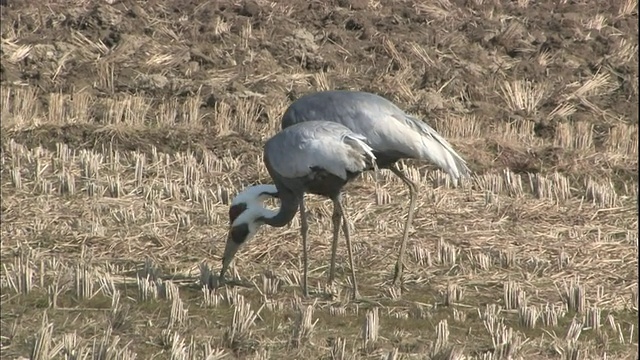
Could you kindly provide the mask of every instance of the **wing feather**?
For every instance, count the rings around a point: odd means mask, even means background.
[[[314,119],[332,121],[343,124],[356,133],[362,135],[366,138],[366,143],[378,152],[384,154],[394,154],[403,157],[429,160],[451,175],[455,179],[469,175],[471,172],[465,161],[442,136],[426,123],[407,114],[389,100],[374,94],[362,92],[340,91],[326,91],[306,95],[292,103],[283,116],[282,127],[286,128],[294,124]]]
[[[343,179],[347,179],[347,171],[354,172],[363,171],[367,169],[371,160],[375,158],[373,151],[365,142],[365,138],[361,135],[355,134],[341,124],[330,122],[311,121],[297,124],[286,128],[267,141],[264,155],[275,172],[285,178],[297,178],[307,176],[312,172],[312,168],[321,168]]]
[[[403,122],[409,127],[421,135],[422,151],[422,157],[429,160],[450,174],[455,179],[468,176],[471,172],[467,165],[466,161],[461,157],[445,139],[430,126],[426,123],[414,117],[405,114],[395,118]]]

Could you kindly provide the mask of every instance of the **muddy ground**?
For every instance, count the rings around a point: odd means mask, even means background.
[[[265,107],[274,98],[286,94],[291,100],[322,85],[304,78],[323,70],[332,88],[373,91],[396,101],[407,110],[436,116],[448,113],[472,113],[485,122],[504,121],[523,118],[539,123],[538,136],[549,136],[547,117],[560,101],[554,94],[563,93],[570,84],[580,84],[600,71],[611,75],[615,90],[588,102],[603,112],[600,117],[620,119],[633,124],[638,121],[636,51],[624,51],[626,46],[637,46],[637,15],[621,16],[623,1],[558,2],[468,1],[414,2],[341,0],[305,2],[229,1],[190,1],[137,2],[117,1],[112,5],[102,2],[88,2],[82,6],[69,6],[66,1],[37,6],[35,2],[11,2],[2,8],[2,32],[4,40],[32,46],[29,55],[17,62],[2,61],[1,81],[6,86],[36,85],[42,93],[41,106],[47,108],[46,94],[53,92],[71,93],[83,89],[99,98],[128,94],[144,94],[160,101],[164,98],[178,98],[200,93],[205,114],[220,100],[236,96],[256,96]],[[547,95],[534,114],[518,114],[502,106],[494,85],[506,79],[521,79],[548,84]],[[588,106],[580,104],[570,120],[592,119],[596,116]],[[541,54],[549,54],[546,63],[540,60]],[[254,120],[277,122],[277,118]],[[6,44],[3,55],[12,50]]]
[[[611,238],[634,233],[637,251],[637,223],[628,212],[616,217],[614,212],[582,213],[587,178],[612,184],[620,196],[637,196],[638,19],[635,1],[506,1],[506,0],[374,1],[374,0],[303,1],[2,1],[0,84],[2,86],[2,167],[14,166],[9,154],[20,154],[14,143],[55,152],[61,142],[73,149],[88,149],[107,155],[111,150],[138,151],[152,157],[155,151],[171,155],[190,150],[200,161],[208,150],[218,157],[237,158],[239,170],[229,176],[237,187],[263,180],[256,170],[263,141],[277,130],[286,106],[302,94],[323,89],[360,89],[385,96],[404,109],[423,118],[448,137],[478,176],[508,169],[517,174],[552,174],[557,172],[570,180],[573,193],[566,208],[551,208],[543,213],[540,197],[495,210],[495,224],[509,223],[498,238],[493,229],[480,228],[490,235],[470,237],[473,249],[484,249],[486,238],[495,244],[526,244],[531,236],[532,247],[517,251],[524,257],[544,257],[556,252],[556,244],[547,244],[540,226],[557,236],[564,231],[611,231]],[[113,240],[117,245],[104,245],[124,230],[114,223],[104,223],[106,233],[92,240],[107,255],[141,263],[143,252],[187,257],[180,265],[192,266],[202,252],[190,243],[211,242],[211,233],[203,220],[185,236],[188,240],[166,251],[151,240]],[[436,208],[456,198],[460,203],[420,230],[430,246],[436,243],[432,231],[466,247],[467,235],[459,235],[476,226],[491,226],[486,220],[465,217],[484,213],[482,200],[460,200],[464,195],[443,194],[441,200],[424,189],[420,201]],[[16,236],[4,246],[50,243],[11,232],[46,207],[26,205],[38,196],[16,190],[9,170],[2,172],[2,197],[12,198],[11,206],[3,201],[3,236]],[[427,346],[415,338],[387,334],[385,349],[400,348],[402,352],[417,354]],[[319,315],[328,324],[319,336],[332,335],[332,327],[356,334],[360,325],[350,318],[339,324],[325,311]],[[24,354],[27,336],[40,324],[40,314],[26,320],[20,336],[23,345],[10,345],[8,354]],[[48,197],[52,209],[76,207],[80,217],[94,210],[83,209],[83,195],[71,201],[64,197]],[[285,336],[277,332],[273,339],[272,355],[315,357],[311,347],[299,353],[274,339]],[[83,232],[59,236],[70,244],[65,255],[77,255],[87,236]],[[394,241],[370,244],[371,259],[388,259]],[[142,198],[128,198],[139,223],[147,207]],[[631,244],[601,256],[612,264],[626,255]],[[133,184],[135,164],[122,167],[122,177]],[[568,244],[577,262],[585,255],[579,242]],[[482,345],[466,349],[477,356],[492,346],[483,337]],[[261,257],[253,257],[260,270],[276,266]],[[423,277],[408,287],[419,300]],[[451,276],[444,270],[432,280],[442,286]],[[139,354],[156,354],[156,349],[139,333],[146,347]],[[422,325],[411,322],[405,329],[408,333],[421,334]],[[219,183],[215,174],[207,174],[205,186],[215,188]],[[211,211],[224,221],[227,208],[221,204]],[[610,347],[612,353],[632,354],[627,346]],[[364,283],[370,294],[382,292],[378,284]],[[455,336],[472,343],[461,324]],[[373,218],[366,220],[371,231],[383,221]],[[557,291],[541,281],[535,291]],[[159,237],[171,238],[174,227],[168,226]],[[504,280],[511,271],[496,270],[495,277]],[[538,356],[554,358],[551,345]],[[13,310],[16,314],[30,309],[19,302]],[[255,275],[251,262],[243,262],[244,271]],[[629,263],[610,271],[632,272]],[[142,232],[144,224],[131,225],[131,233]],[[441,229],[444,225],[460,221],[452,231]],[[193,218],[204,217],[202,209],[192,210]],[[616,309],[626,321],[634,314]],[[604,276],[595,266],[591,279]],[[398,215],[402,209],[398,204],[388,205]],[[298,255],[291,239],[291,258]],[[502,290],[487,296],[500,299]],[[425,225],[432,213],[419,218]],[[407,324],[394,318],[398,329]],[[611,207],[615,212],[631,203]],[[2,248],[4,261],[12,256]],[[290,258],[280,263],[292,267]],[[388,193],[399,193],[400,184]],[[181,207],[189,202],[176,200]]]

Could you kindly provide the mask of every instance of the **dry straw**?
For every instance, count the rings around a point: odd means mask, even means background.
[[[580,283],[580,278],[573,278],[568,282],[563,280],[563,285],[561,291],[560,289],[560,294],[568,310],[574,312],[580,313],[584,313],[586,309],[587,303],[585,295],[585,286]]]
[[[159,295],[156,284],[156,282],[150,280],[149,276],[145,277],[141,277],[139,273],[136,278],[136,281],[138,293],[138,299],[141,301],[147,301],[151,299],[158,299]]]
[[[35,272],[30,263],[29,256],[16,256],[13,263],[8,269],[5,263],[3,263],[3,268],[6,275],[6,281],[11,289],[18,294],[28,294],[33,288],[34,284],[33,284]]]
[[[269,296],[271,297],[277,294],[280,288],[280,280],[275,275],[271,274],[262,274],[261,278],[262,280],[262,291],[263,295]]]
[[[186,325],[188,318],[188,310],[185,306],[178,293],[176,293],[174,297],[171,299],[172,303],[168,323],[169,328],[177,327],[181,327]]]
[[[304,307],[304,306],[299,309],[296,321],[294,325],[292,337],[291,342],[294,347],[298,347],[309,340],[319,319],[313,320],[313,315],[315,304]]]
[[[510,359],[515,358],[523,345],[523,341],[520,334],[515,331],[510,327],[506,326],[501,319],[499,322],[485,323],[486,328],[491,338],[493,346],[493,354],[495,359]]]
[[[38,360],[48,360],[54,358],[63,348],[63,343],[53,344],[52,343],[53,323],[49,323],[46,311],[43,316],[42,324],[38,334],[37,334],[31,354],[31,359]]]
[[[591,201],[595,205],[602,208],[612,208],[618,206],[618,196],[612,183],[606,184],[601,184],[590,178],[586,179],[586,191],[585,196],[586,200]]]
[[[520,111],[524,111],[529,115],[535,114],[540,103],[545,98],[547,89],[545,84],[536,84],[532,82],[524,80],[516,80],[514,81],[507,81],[500,87],[504,101],[509,109],[515,112]]]
[[[520,326],[527,328],[533,329],[535,328],[539,318],[540,318],[540,314],[538,308],[534,305],[530,305],[528,306],[521,306],[518,310],[518,317]]]
[[[362,332],[363,344],[364,348],[368,351],[372,351],[375,347],[379,334],[379,308],[375,307],[367,311],[363,325]]]
[[[592,307],[588,308],[586,314],[584,318],[585,322],[585,329],[592,329],[598,331],[602,325],[601,321],[602,317],[602,311],[599,307],[595,306],[590,306]]]
[[[179,290],[178,286],[171,281],[167,280],[158,279],[156,282],[156,287],[158,292],[159,298],[165,299],[171,301],[179,297]]]
[[[452,316],[455,322],[461,323],[465,323],[465,322],[467,318],[467,312],[463,310],[460,310],[454,307],[453,309],[452,307]]]
[[[234,306],[234,311],[231,325],[225,332],[225,341],[229,347],[236,348],[249,341],[252,335],[252,328],[256,319],[262,309],[262,306],[256,311],[252,310],[250,303],[246,302],[245,297],[239,296],[234,301],[233,308]]]
[[[387,360],[396,360],[400,358],[400,354],[398,348],[396,348],[394,347],[387,355],[385,358]]]
[[[541,315],[542,322],[544,326],[553,327],[558,326],[558,319],[565,317],[565,311],[564,307],[553,304],[546,304],[543,309]]]
[[[412,252],[411,252],[416,263],[423,267],[430,267],[433,265],[433,261],[431,252],[426,248],[420,245],[413,245]]]
[[[465,289],[457,284],[453,283],[448,285],[446,290],[444,293],[444,305],[449,306],[453,305],[462,301],[464,295]]]
[[[91,352],[92,354],[92,358],[98,360],[108,360],[112,359],[133,360],[136,358],[136,354],[129,350],[127,344],[123,347],[119,347],[120,337],[116,335],[112,337],[112,330],[110,326],[105,331],[100,339],[94,339]]]
[[[206,307],[218,307],[225,296],[216,289],[211,289],[206,286],[202,286],[201,291],[202,289],[203,297],[202,305]]]
[[[117,290],[113,293],[111,306],[109,314],[109,324],[113,330],[120,330],[124,328],[129,318],[129,304],[122,305],[120,301],[120,292]]]
[[[449,341],[449,334],[450,336],[447,320],[445,319],[439,322],[436,327],[436,340],[432,351],[435,353],[439,353],[448,347]]]
[[[504,290],[504,295],[503,297],[505,305],[505,310],[515,310],[521,307],[526,307],[527,303],[527,299],[525,291],[521,289],[521,286],[517,283],[513,281],[509,281],[504,284],[503,288]]]
[[[346,308],[344,306],[338,305],[334,305],[329,307],[329,314],[332,316],[346,316],[347,314]]]
[[[330,344],[329,355],[332,360],[344,360],[347,358],[346,349],[346,342],[344,338],[339,336],[330,340]]]
[[[515,251],[510,249],[502,249],[499,251],[499,255],[500,263],[501,267],[507,269],[512,268],[517,264],[517,260]]]
[[[97,271],[97,275],[98,283],[100,287],[100,292],[108,297],[112,297],[116,296],[117,289],[113,278],[109,272],[101,269],[100,271]],[[107,264],[106,267],[109,268],[109,264]]]
[[[75,295],[80,299],[91,299],[97,293],[94,291],[95,283],[95,272],[93,267],[85,263],[76,264],[74,273],[75,285]]]
[[[483,253],[474,253],[472,257],[472,261],[477,267],[479,269],[484,271],[489,269],[491,267],[492,263],[491,256],[487,254]]]
[[[81,345],[80,342],[82,341],[78,336],[76,330],[75,332],[64,334],[61,341],[62,347],[62,352],[65,356],[65,358],[70,360],[73,359],[82,360],[89,359],[89,348],[85,345]]]
[[[179,43],[179,31],[164,25],[171,10],[164,6],[129,9],[137,18],[159,26],[152,42],[125,35],[114,48],[80,30],[72,34],[72,43],[23,45],[20,34],[31,16],[27,10],[2,39],[4,61],[12,67],[48,58],[40,75],[62,86],[69,64],[90,60],[98,77],[93,82],[101,96],[85,91],[44,93],[36,86],[2,85],[2,131],[12,137],[3,144],[3,250],[12,251],[17,241],[45,247],[60,263],[56,265],[34,253],[3,257],[2,289],[12,293],[2,300],[5,307],[46,298],[51,310],[30,342],[33,346],[32,358],[129,359],[136,357],[121,340],[132,325],[159,321],[130,310],[133,301],[141,310],[171,304],[167,328],[139,327],[148,336],[159,336],[164,347],[150,350],[173,359],[315,357],[333,321],[362,325],[361,345],[347,344],[348,335],[332,338],[323,350],[331,359],[355,359],[365,356],[395,359],[429,356],[434,359],[464,359],[459,337],[491,339],[490,349],[473,358],[514,359],[543,355],[567,359],[600,357],[632,347],[638,327],[624,319],[638,308],[637,274],[632,270],[638,230],[626,203],[637,194],[633,184],[624,178],[637,167],[637,126],[613,109],[600,108],[623,81],[630,94],[637,93],[637,80],[622,81],[610,70],[636,63],[637,41],[616,33],[613,25],[636,14],[636,0],[624,0],[610,11],[576,22],[576,36],[585,41],[591,30],[613,31],[606,62],[597,74],[570,84],[553,84],[560,94],[550,94],[548,84],[508,78],[521,61],[498,50],[487,67],[465,60],[456,49],[467,47],[468,39],[453,32],[442,31],[433,39],[444,47],[373,37],[386,59],[374,88],[394,87],[388,95],[420,110],[454,110],[428,121],[459,146],[479,173],[463,192],[454,192],[448,173],[400,163],[409,178],[424,186],[411,252],[415,264],[403,287],[383,287],[388,252],[400,230],[399,212],[404,203],[394,198],[402,182],[384,170],[385,188],[376,189],[375,197],[348,197],[357,210],[354,217],[374,230],[357,245],[365,273],[384,299],[383,317],[401,325],[391,334],[375,308],[364,310],[348,300],[342,286],[318,280],[315,289],[333,298],[312,304],[296,295],[301,275],[291,264],[296,243],[288,239],[299,225],[297,219],[248,254],[249,280],[255,288],[218,287],[216,270],[201,262],[198,297],[179,297],[191,288],[174,279],[175,268],[189,268],[204,256],[215,262],[220,248],[209,254],[208,244],[226,232],[228,203],[241,187],[266,180],[259,144],[247,144],[233,134],[261,141],[279,130],[279,119],[290,101],[283,94],[286,89],[331,88],[363,69],[353,63],[329,71],[301,72],[292,68],[256,76],[203,65],[220,59],[232,66],[243,54],[224,46],[203,50]],[[500,27],[488,36],[530,59],[535,67],[553,72],[562,53],[532,49],[522,21],[496,12]],[[254,45],[269,35],[249,22],[213,16],[210,34],[220,44],[234,45],[255,62]],[[133,87],[166,86],[193,94],[156,101],[146,95],[115,94],[122,89],[121,59],[129,68],[137,52],[151,54],[141,62],[149,70],[130,80]],[[460,90],[461,77],[450,76],[433,89],[415,89],[417,65],[425,67],[425,79],[453,65],[478,78],[493,74],[502,80]],[[481,116],[464,114],[466,101],[482,106],[481,94],[498,94],[515,121],[486,122]],[[450,21],[459,13],[449,0],[418,4],[414,9],[432,20]],[[139,263],[145,250],[172,273],[163,275],[149,258],[135,276],[130,269],[100,268],[99,261],[116,258],[126,264]],[[411,349],[416,335],[410,324],[432,318],[433,347]],[[438,290],[447,308],[409,301],[428,281]],[[65,141],[33,147],[41,135],[36,127],[45,124],[64,130]],[[296,13],[292,5],[278,4],[262,9],[270,22]],[[93,311],[99,292],[112,302],[101,317],[74,316],[79,311]],[[28,331],[18,322],[7,323],[8,352]],[[98,7],[81,19],[89,21],[115,14],[119,22],[124,16],[117,7]],[[102,327],[104,334],[85,339],[82,331],[57,335],[61,322],[79,329]],[[500,303],[477,309],[486,333],[470,328],[478,291],[484,303]],[[98,257],[67,264],[81,243],[89,244]],[[217,87],[237,81],[250,89],[270,88],[264,95],[242,90],[228,94]],[[228,328],[219,330],[209,322],[225,312],[229,304],[234,314]],[[143,145],[158,133],[158,124],[173,138],[157,147]],[[330,34],[322,40],[348,58],[354,55]],[[60,25],[61,17],[44,10],[35,23]],[[122,278],[138,287],[133,300],[114,283]],[[356,186],[364,192],[373,189],[374,176],[366,173]],[[294,309],[296,316],[283,340],[279,326]],[[170,148],[186,134],[193,147],[183,152]],[[536,173],[516,172],[514,164],[522,162],[542,170]],[[323,215],[327,205],[309,200],[310,214]],[[205,69],[207,79],[201,89],[179,76],[199,78]],[[266,307],[274,321],[260,322],[255,306]],[[549,121],[556,133],[539,135],[540,119]],[[557,293],[542,284],[538,276],[560,281]],[[591,298],[589,290],[604,273],[616,281],[603,282]],[[98,130],[80,141],[75,131],[89,126]],[[322,240],[314,247],[319,259],[329,251]],[[199,92],[206,87],[215,94],[215,106]],[[562,278],[576,273],[591,274],[580,281]],[[527,340],[510,327],[517,325],[531,337]],[[71,10],[66,19],[74,23],[79,15]],[[208,6],[202,2],[193,13],[204,13]],[[558,147],[551,158],[545,157],[548,147]],[[204,321],[208,330],[188,328]],[[266,267],[279,270],[278,276],[261,270]],[[518,0],[516,6],[526,8],[531,1]],[[376,10],[382,5],[371,1],[366,8]],[[78,300],[83,308],[74,309],[68,302]],[[223,343],[216,339],[224,330],[228,331]],[[193,319],[193,312],[212,315]]]
[[[458,256],[460,250],[455,246],[447,242],[440,238],[437,244],[437,263],[444,265],[450,266],[455,265],[457,260]]]

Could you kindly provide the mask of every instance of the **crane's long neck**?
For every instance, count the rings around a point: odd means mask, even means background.
[[[230,232],[226,242],[225,248],[222,259],[222,266],[219,279],[222,280],[235,254],[243,243],[246,243],[257,231],[259,226],[263,224],[267,224],[274,227],[283,227],[289,223],[295,215],[301,202],[301,198],[288,190],[280,191],[277,192],[281,203],[280,209],[277,212],[262,206],[262,204],[245,210],[234,222],[239,226],[241,225],[248,226],[248,231],[243,238],[234,238],[231,232]]]
[[[276,227],[283,227],[288,224],[292,220],[296,213],[298,209],[301,199],[297,196],[289,191],[279,191],[278,196],[280,199],[281,205],[279,211],[275,215],[271,216],[262,216],[259,220],[264,223],[271,226]]]

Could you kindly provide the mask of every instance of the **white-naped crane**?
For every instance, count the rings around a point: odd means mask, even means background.
[[[238,249],[256,234],[260,226],[265,224],[275,227],[283,227],[289,223],[300,208],[303,252],[303,294],[308,297],[308,224],[304,201],[304,194],[309,193],[323,196],[333,200],[333,237],[331,270],[335,267],[335,253],[337,246],[341,220],[348,250],[354,299],[359,298],[355,269],[347,216],[341,202],[342,188],[350,181],[364,171],[374,169],[376,158],[371,147],[367,145],[363,136],[354,133],[345,126],[335,122],[319,121],[309,121],[287,127],[268,140],[264,147],[264,163],[275,185],[258,185],[247,188],[235,197],[229,210],[230,228],[224,251],[219,281],[223,282],[225,274]],[[262,200],[269,196],[278,197],[281,205],[278,211],[271,210],[263,206]]]
[[[296,124],[314,120],[330,121],[342,124],[355,133],[363,136],[366,143],[373,149],[378,169],[388,169],[402,180],[409,187],[410,202],[394,273],[393,284],[398,284],[402,277],[404,264],[403,260],[410,228],[415,211],[417,192],[417,186],[395,165],[399,159],[416,159],[429,161],[450,174],[455,186],[461,177],[468,177],[471,172],[465,161],[442,136],[426,123],[407,114],[392,102],[378,95],[366,92],[342,90],[311,92],[295,100],[288,108],[282,118],[281,128],[285,129]],[[334,279],[334,269],[330,268],[329,281]]]

